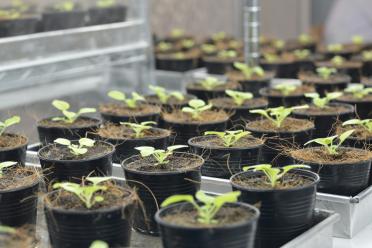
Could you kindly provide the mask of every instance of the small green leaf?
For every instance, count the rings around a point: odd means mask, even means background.
[[[95,142],[96,141],[88,138],[81,138],[79,141],[79,143],[81,146],[92,147],[94,146]]]
[[[113,99],[120,101],[122,101],[126,100],[126,98],[125,94],[119,91],[113,90],[115,91],[112,91],[108,92],[108,96]]]
[[[173,204],[181,202],[185,202],[194,203],[195,201],[193,197],[194,196],[188,195],[174,195],[169,197],[164,201],[162,202],[161,207],[165,207]]]
[[[91,244],[89,248],[109,248],[109,246],[106,242],[98,240],[95,241]]]
[[[58,100],[54,100],[52,103],[53,106],[59,110],[62,111],[68,110],[70,108],[70,104],[64,101]]]
[[[152,155],[154,153],[155,149],[154,147],[146,146],[142,146],[140,147],[136,147],[135,149],[139,151],[140,151],[140,153],[142,157],[146,157]]]
[[[83,108],[81,109],[80,109],[78,113],[81,114],[91,113],[95,113],[96,111],[96,109],[94,108]]]
[[[183,148],[187,148],[189,146],[185,145],[173,145],[175,146],[170,146],[166,149],[169,151],[172,151]]]
[[[21,120],[20,116],[14,116],[4,121],[5,126],[7,127],[11,126],[20,122]]]
[[[71,141],[63,138],[59,138],[55,140],[54,139],[54,143],[56,143],[62,145],[68,146],[71,145]]]
[[[343,133],[340,135],[339,136],[339,145],[341,145],[347,138],[353,134],[355,130],[351,130],[347,131]]]

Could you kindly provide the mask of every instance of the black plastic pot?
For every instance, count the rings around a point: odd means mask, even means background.
[[[22,17],[18,19],[8,20],[0,20],[0,37],[8,37],[22,35],[30,34],[35,33],[37,28],[38,22],[38,18],[29,16],[31,17]]]
[[[0,148],[0,161],[14,161],[21,165],[25,165],[26,155],[27,148],[28,144],[28,138],[25,136],[21,136],[24,138],[25,142],[22,144],[16,147],[6,148]],[[21,135],[15,134],[6,133],[2,135],[20,136]]]
[[[372,138],[363,139],[361,138],[351,136],[345,141],[344,145],[351,147],[363,149],[372,150]]]
[[[264,88],[259,91],[260,95],[265,97],[268,99],[269,107],[276,107],[283,106],[287,107],[298,106],[305,103],[306,101],[306,97],[302,94],[290,95],[286,96],[282,95],[277,95],[271,94],[268,92],[268,88]]]
[[[201,178],[200,167],[203,165],[204,161],[201,157],[193,154],[187,154],[187,156],[191,156],[195,158],[199,158],[201,162],[198,167],[183,170],[166,172],[168,171],[151,172],[143,171],[139,171],[128,168],[128,164],[141,159],[141,156],[135,156],[123,161],[122,166],[126,180],[129,186],[137,189],[137,193],[142,203],[144,210],[140,208],[136,211],[134,219],[133,228],[142,233],[154,235],[159,235],[159,230],[154,218],[155,215],[158,210],[159,206],[164,200],[170,196],[180,194],[189,194],[194,195],[199,190]],[[185,153],[174,153],[175,156],[185,156]]]
[[[169,56],[162,56],[158,55],[157,57],[156,55],[156,69],[161,70],[183,72],[195,69],[197,66],[198,62],[196,58],[192,58],[176,59],[172,58]]]
[[[57,148],[61,146],[57,144],[51,144],[43,147],[38,151],[38,155],[42,169],[43,169],[43,173],[48,183],[54,182],[71,181],[76,182],[80,184],[81,178],[85,177],[89,175],[94,176],[112,176],[112,156],[115,151],[115,147],[111,144],[106,142],[101,141],[97,141],[107,146],[112,148],[112,150],[102,155],[95,157],[87,159],[77,160],[60,160],[47,158],[41,155],[50,149],[57,147]]]
[[[264,139],[265,143],[262,149],[260,159],[262,163],[267,163],[272,164],[275,166],[284,166],[292,163],[292,159],[285,154],[284,147],[291,148],[304,145],[307,141],[312,139],[313,133],[314,128],[309,128],[297,131],[298,132],[279,131],[270,131],[272,132],[258,130],[253,128],[250,128],[248,123],[245,129],[251,132],[253,136]]]
[[[53,248],[86,248],[90,247],[91,243],[96,240],[101,240],[106,242],[111,247],[129,247],[131,235],[131,226],[133,218],[133,214],[136,206],[136,200],[133,192],[128,196],[128,200],[121,206],[114,206],[108,209],[88,210],[68,210],[61,208],[53,207],[44,199],[44,208],[49,235],[51,244]],[[46,195],[46,197],[56,193],[56,190]]]
[[[294,62],[286,62],[284,61],[276,63],[271,63],[263,61],[261,61],[260,64],[263,68],[266,71],[276,71],[275,77],[278,78],[297,78],[297,73],[298,71],[296,67]]]
[[[300,110],[293,110],[293,117],[304,119],[308,119],[314,122],[315,128],[313,134],[313,138],[321,138],[326,137],[330,134],[334,127],[337,121],[341,121],[343,122],[350,119],[354,116],[354,107],[348,104],[334,103],[330,103],[329,106],[345,106],[348,110],[344,112],[340,113],[330,114],[312,114],[306,113],[306,108],[304,111]]]
[[[221,97],[225,97],[227,96],[225,92],[226,89],[235,90],[239,90],[240,88],[239,84],[236,83],[236,84],[231,83],[231,87],[228,87],[221,89],[206,90],[206,89],[192,87],[191,85],[186,86],[186,90],[188,94],[196,96],[197,98],[202,100],[207,101],[210,99]]]
[[[13,189],[5,190],[0,190],[0,224],[2,225],[14,227],[20,227],[27,224],[32,225],[36,225],[37,210],[37,206],[38,198],[37,194],[39,190],[39,179],[31,185]]]
[[[158,110],[153,112],[154,113],[141,114],[135,115],[129,116],[131,115],[124,116],[126,115],[118,115],[105,112],[100,112],[101,116],[104,121],[113,122],[111,123],[129,122],[142,123],[140,122],[151,121],[158,122],[159,120],[161,109],[159,108]]]
[[[59,138],[63,138],[71,140],[78,139],[85,137],[87,133],[94,132],[98,129],[101,123],[101,121],[97,119],[85,117],[80,117],[80,119],[92,120],[92,124],[88,126],[80,127],[74,126],[73,124],[69,127],[59,127],[45,126],[41,124],[41,121],[38,122],[37,127],[40,142],[44,145],[46,145],[54,142],[55,139]],[[48,118],[45,120],[50,120],[53,118]]]
[[[214,59],[214,57],[208,58],[210,57],[203,57],[203,63],[205,67],[207,70],[208,74],[211,74],[222,75],[229,71],[233,69],[233,65],[234,61],[232,60]],[[237,61],[239,60],[237,59],[236,59]]]
[[[233,224],[217,227],[188,227],[176,225],[163,220],[162,217],[170,213],[181,212],[188,209],[192,206],[187,203],[183,203],[177,204],[162,209],[157,213],[155,218],[159,225],[162,238],[162,243],[165,248],[243,248],[254,248],[254,240],[259,212],[256,208],[250,205],[242,203],[226,204],[226,206],[242,207],[252,214],[251,218],[241,222],[238,224]]]
[[[355,99],[351,100],[340,97],[340,98],[335,100],[335,102],[338,102],[351,105],[354,106],[356,114],[360,119],[368,119],[372,118],[372,100],[370,99],[364,99],[366,100],[360,99],[361,100]]]
[[[149,146],[153,147],[157,149],[164,149],[169,146],[171,134],[168,130],[165,130],[157,128],[151,128],[160,131],[164,130],[164,133],[169,132],[169,134],[161,137],[148,137],[133,139],[122,139],[106,138],[102,137],[97,134],[94,134],[94,137],[100,140],[105,141],[115,146],[115,151],[113,155],[113,163],[120,163],[124,160],[134,155],[138,155],[138,150],[135,150],[135,147],[145,146]]]
[[[267,77],[267,78],[252,80],[240,80],[238,81],[242,88],[242,91],[251,93],[256,97],[260,97],[260,93],[259,93],[261,89],[270,86],[271,78],[272,77]]]
[[[368,77],[372,76],[372,61],[363,61],[362,71],[362,75]]]
[[[233,189],[241,191],[240,201],[250,204],[259,204],[261,214],[258,223],[255,244],[255,248],[274,248],[279,247],[297,236],[306,230],[311,227],[316,196],[316,188],[319,181],[319,176],[312,172],[304,170],[294,170],[290,173],[296,173],[312,181],[312,183],[303,187],[284,189],[279,190],[271,189],[266,190],[262,189],[248,188],[238,184],[234,180],[241,178],[252,177],[264,174],[261,172],[255,172],[251,171],[239,173],[230,178]]]
[[[307,71],[314,71],[315,69],[314,59],[309,59],[305,60],[297,60],[294,62],[294,66],[296,70],[295,69],[294,76],[295,74],[297,78],[297,76],[300,72]]]
[[[260,153],[264,143],[254,146],[245,148],[223,147],[215,148],[203,146],[196,142],[207,139],[212,136],[199,136],[192,138],[188,141],[188,144],[192,153],[199,155],[203,157],[205,161],[201,169],[202,175],[212,177],[222,178],[229,179],[232,175],[242,171],[242,167],[249,165],[254,165],[258,164],[259,160]]]
[[[45,31],[50,31],[75,28],[85,26],[85,11],[81,10],[72,10],[74,11],[63,12],[53,11],[49,11],[42,13],[42,30]]]
[[[305,161],[297,157],[293,157],[296,163],[305,164],[311,166],[312,171],[319,174],[320,178],[320,182],[318,186],[318,191],[321,192],[339,195],[352,196],[356,195],[364,189],[367,188],[370,176],[371,160],[362,161],[352,164],[343,162],[339,163],[334,162],[325,164],[316,163],[308,161]],[[357,148],[342,147],[338,149],[355,149]],[[317,148],[305,148],[305,150],[315,149]]]
[[[94,7],[96,8],[91,8],[88,10],[89,20],[89,25],[96,25],[114,23],[118,22],[122,22],[126,20],[127,7],[123,5],[118,5],[114,6],[102,8]]]
[[[323,82],[315,82],[304,79],[302,79],[303,84],[313,86],[318,94],[322,97],[323,97],[327,94],[326,93],[339,91],[343,91],[347,86],[350,83],[351,79],[350,77],[345,77],[345,80],[341,80],[339,81],[329,83]]]

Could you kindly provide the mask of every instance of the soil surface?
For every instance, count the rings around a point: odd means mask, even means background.
[[[327,106],[324,108],[319,108],[313,105],[310,105],[309,108],[305,109],[301,109],[295,110],[292,112],[297,113],[311,116],[312,115],[336,115],[345,113],[350,112],[350,108],[340,105],[331,105]]]
[[[336,134],[338,134],[338,135],[346,131],[354,129],[355,130],[351,136],[352,137],[362,140],[367,140],[372,139],[372,132],[370,132],[365,128],[362,127],[358,125],[350,125],[348,126],[343,127],[341,126],[337,126],[336,130]]]
[[[201,118],[197,120],[192,119],[191,114],[182,112],[181,110],[175,110],[174,112],[168,113],[164,112],[163,115],[163,119],[168,122],[179,123],[185,123],[200,124],[217,122],[221,122],[226,121],[229,119],[229,115],[224,111],[220,110],[221,111],[216,111],[208,110],[201,113]]]
[[[187,105],[189,101],[195,98],[195,97],[188,95],[187,94],[183,100],[180,100],[173,96],[171,96],[168,100],[166,104],[169,105]],[[159,105],[163,105],[163,104],[156,95],[149,95],[145,97],[148,102]]]
[[[126,167],[132,170],[140,171],[153,172],[164,172],[181,171],[185,171],[193,169],[198,169],[201,165],[203,161],[199,158],[190,154],[184,153],[177,153],[179,154],[174,154],[168,157],[167,159],[169,162],[163,165],[154,165],[158,162],[151,156],[147,157],[136,160],[126,165]]]
[[[262,140],[248,135],[240,139],[230,147],[224,147],[222,139],[217,136],[213,135],[208,135],[206,136],[199,137],[194,140],[193,139],[193,144],[200,146],[211,148],[223,148],[227,149],[232,148],[245,148],[256,147],[263,144]]]
[[[213,104],[213,106],[218,108],[235,109],[252,109],[266,106],[268,105],[268,101],[266,99],[262,98],[255,98],[247,100],[244,101],[243,105],[239,106],[235,103],[233,99],[228,97],[222,97],[224,98],[219,98],[211,99],[209,102]]]
[[[231,80],[234,81],[265,81],[270,80],[274,77],[274,73],[273,72],[265,71],[265,75],[264,76],[260,76],[256,74],[253,74],[251,78],[247,79],[245,75],[241,72],[239,71],[231,71],[227,73],[227,77]]]
[[[135,133],[132,129],[127,127],[128,126],[118,124],[110,123],[106,123],[100,127],[97,132],[98,135],[103,138],[114,139],[124,139],[122,140],[131,139],[139,139],[154,138],[158,138],[170,136],[171,132],[168,130],[163,129],[155,128],[148,129],[143,131],[143,136],[139,138],[135,138]]]
[[[363,77],[361,81],[362,81],[362,83],[368,87],[372,87],[372,77],[367,78],[369,77]]]
[[[341,65],[336,65],[330,61],[318,62],[316,64],[317,67],[332,67],[338,69],[359,69],[362,67],[362,63],[357,61],[349,61],[345,60]]]
[[[66,146],[55,144],[51,145],[44,149],[40,151],[40,156],[45,159],[56,160],[66,160],[70,161],[75,160],[87,160],[92,159],[103,156],[103,155],[108,154],[113,150],[112,146],[102,142],[96,141],[94,146],[92,147],[88,147],[88,152],[84,154],[78,156],[71,153],[69,148]],[[76,143],[78,142],[73,142]]]
[[[290,118],[286,118],[283,122],[281,127],[280,128],[276,127],[274,123],[268,119],[264,119],[255,121],[248,122],[247,127],[250,130],[256,130],[262,132],[296,132],[303,131],[314,128],[314,124],[310,121],[301,119]]]
[[[218,221],[214,224],[202,224],[197,221],[197,211],[186,207],[182,208],[182,207],[177,210],[170,212],[166,215],[161,218],[166,222],[180,226],[189,227],[202,227],[200,228],[207,227],[205,228],[212,227],[227,226],[233,224],[237,224],[246,222],[250,218],[254,217],[254,212],[247,211],[247,210],[241,207],[232,207],[224,205],[219,211],[214,218]]]
[[[245,174],[241,174],[241,175],[234,178],[233,181],[236,184],[246,188],[251,189],[268,190],[273,189],[266,175],[251,175],[249,176]],[[314,181],[304,176],[294,173],[288,173],[279,180],[275,188],[279,190],[297,188],[303,187],[312,184]]]
[[[20,135],[7,133],[3,133],[0,137],[0,151],[3,150],[11,148],[20,147],[18,146],[26,145],[28,141],[26,137]]]
[[[41,120],[38,124],[39,125],[44,127],[48,127],[67,128],[81,128],[90,127],[96,125],[99,121],[95,119],[84,117],[80,117],[73,123],[67,123],[63,121],[54,121],[50,118]]]
[[[188,83],[186,87],[187,89],[194,90],[212,91],[224,91],[228,89],[229,89],[233,90],[241,88],[239,84],[235,82],[230,81],[223,84],[219,85],[216,87],[210,90],[204,88],[200,83],[196,82]]]
[[[14,189],[20,188],[25,186],[29,186],[38,181],[40,177],[38,173],[35,169],[16,166],[12,166],[3,170],[3,175],[0,179],[0,191]]]
[[[149,104],[141,103],[143,104],[138,104],[138,108],[132,109],[123,104],[117,103],[107,103],[109,104],[104,104],[100,105],[99,110],[102,113],[114,115],[119,116],[139,116],[149,114],[153,114],[160,113],[161,111],[160,107]]]
[[[290,151],[290,155],[296,159],[305,162],[317,164],[337,164],[356,163],[369,160],[372,158],[372,153],[369,151],[359,149],[347,148],[339,148],[338,155],[331,155],[322,147],[311,147],[313,148],[308,148]]]
[[[281,97],[300,96],[304,95],[306,93],[310,93],[315,92],[315,90],[313,86],[307,85],[300,85],[302,86],[298,86],[295,90],[291,92],[287,95],[282,94],[282,92],[281,91],[274,88],[270,88],[263,91],[264,93],[264,95]]]
[[[346,82],[350,82],[351,79],[350,76],[342,74],[335,74],[331,75],[328,79],[325,79],[321,77],[317,74],[313,72],[304,72],[299,74],[299,79],[304,82],[306,83],[323,84],[337,84]]]
[[[369,94],[365,96],[362,98],[357,98],[352,95],[354,94],[346,94],[338,98],[338,100],[348,102],[372,102],[372,94]]]

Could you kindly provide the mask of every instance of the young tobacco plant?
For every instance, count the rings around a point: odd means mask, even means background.
[[[366,119],[362,120],[358,119],[353,119],[346,121],[342,123],[342,126],[346,126],[351,125],[360,126],[362,127],[370,133],[372,133],[372,119]]]
[[[261,164],[259,165],[243,167],[243,171],[253,170],[254,171],[262,171],[266,176],[272,188],[275,188],[278,184],[280,179],[284,177],[284,175],[291,171],[291,170],[299,168],[310,168],[309,166],[296,164],[297,165],[289,165],[279,168],[275,167],[273,168],[271,164]]]
[[[115,90],[113,91],[108,92],[108,96],[113,99],[119,101],[123,102],[126,106],[132,109],[134,109],[138,107],[137,103],[140,101],[145,101],[145,98],[139,94],[135,92],[132,93],[132,98],[127,98],[126,95],[122,92]]]
[[[66,123],[72,124],[73,123],[83,114],[96,112],[96,109],[94,108],[82,108],[77,112],[73,112],[69,111],[70,107],[70,104],[67,102],[59,100],[54,100],[52,103],[52,105],[56,108],[61,111],[64,116],[65,117],[55,117],[51,120],[54,121],[62,121]]]
[[[343,143],[355,130],[351,130],[344,132],[341,134],[323,138],[319,138],[311,140],[305,143],[304,145],[307,145],[312,143],[316,143],[322,145],[328,153],[328,154],[333,155],[337,155],[338,153],[338,149]],[[338,143],[336,145],[334,142],[336,138],[338,139]]]
[[[242,130],[237,130],[235,131],[227,131],[223,132],[213,131],[208,131],[203,134],[206,135],[213,135],[217,136],[223,141],[223,145],[226,147],[230,147],[232,146],[242,138],[247,136],[251,134],[251,132]]]
[[[372,61],[372,50],[368,50],[370,51],[366,51],[362,52],[362,57],[364,61]]]
[[[316,69],[317,74],[322,78],[326,80],[330,78],[330,76],[338,72],[337,71],[335,68],[322,67],[320,67]]]
[[[335,56],[331,59],[331,63],[336,66],[340,66],[344,64],[345,60],[343,57],[339,56]]]
[[[240,191],[235,191],[227,193],[217,196],[210,196],[199,190],[195,195],[196,201],[192,195],[174,195],[167,198],[161,205],[161,207],[165,207],[177,203],[182,202],[186,202],[190,203],[194,207],[197,212],[197,222],[203,224],[208,224],[206,225],[215,224],[219,222],[214,218],[224,204],[229,203],[233,203],[237,202],[239,197],[241,193]]]
[[[20,122],[21,120],[22,119],[18,116],[14,116],[12,117],[7,119],[3,122],[0,121],[0,136],[4,133],[7,128]]]
[[[160,42],[157,46],[157,47],[159,50],[164,52],[165,51],[170,51],[168,50],[172,49],[173,45],[171,43],[167,42]]]
[[[301,50],[295,50],[293,53],[294,56],[298,59],[303,59],[301,60],[308,58],[310,55],[311,54],[309,50],[308,49],[305,49]]]
[[[356,85],[351,85],[347,87],[344,91],[345,92],[350,93],[352,94],[354,98],[361,99],[362,99],[366,96],[372,93],[372,88],[364,88],[366,87],[362,84],[354,84]]]
[[[175,28],[171,30],[170,36],[174,38],[179,38],[185,35],[185,31],[183,29],[177,28]]]
[[[97,3],[97,7],[102,8],[107,8],[115,5],[116,1],[117,0],[98,0]]]
[[[275,48],[280,50],[284,48],[286,43],[285,42],[284,40],[278,39],[279,40],[275,40],[273,44],[273,45]]]
[[[263,55],[265,60],[270,63],[273,63],[279,60],[279,56],[277,54],[273,53],[264,53]]]
[[[289,95],[296,90],[298,86],[289,84],[287,83],[283,83],[279,84],[273,87],[276,90],[280,91],[282,95],[287,96]]]
[[[89,248],[109,248],[109,246],[106,242],[99,240],[94,241],[92,244],[91,244]]]
[[[246,100],[254,99],[253,98],[253,94],[249,92],[243,92],[231,90],[225,90],[225,93],[233,99],[234,103],[238,106],[242,106]]]
[[[107,190],[107,186],[101,185],[100,184],[107,181],[113,179],[110,177],[87,177],[86,180],[92,184],[86,185],[82,185],[75,183],[69,182],[57,183],[53,184],[53,189],[62,189],[71,193],[72,193],[78,197],[84,204],[87,209],[89,209],[93,207],[95,203],[103,202],[104,200],[103,196],[95,195],[95,194],[100,191],[105,191]]]
[[[147,121],[145,122],[141,122],[140,124],[127,122],[120,122],[120,124],[128,127],[135,132],[135,138],[142,138],[144,135],[144,131],[147,130],[151,129],[153,127],[150,125],[156,125],[157,123],[153,121]]]
[[[0,179],[3,175],[4,168],[5,169],[9,167],[13,166],[17,164],[17,162],[9,161],[4,161],[6,162],[1,162],[0,165]]]
[[[75,6],[75,3],[74,2],[70,0],[65,0],[67,1],[64,1],[55,5],[54,7],[55,9],[60,11],[69,12],[73,10],[74,10]]]
[[[352,43],[355,45],[359,46],[363,44],[364,43],[364,39],[363,36],[359,35],[356,35],[352,36]]]
[[[331,52],[341,52],[343,48],[344,48],[342,44],[336,43],[334,44],[330,44],[327,46],[327,50]]]
[[[326,93],[326,96],[322,98],[320,96],[318,93],[306,93],[305,96],[312,99],[312,103],[317,107],[323,109],[327,107],[331,100],[337,99],[339,97],[343,95],[343,93],[341,92],[332,92],[330,93]]]
[[[185,99],[184,95],[180,92],[179,91],[167,92],[168,91],[164,88],[159,86],[154,86],[150,85],[149,88],[151,90],[156,94],[161,103],[166,104],[171,97],[175,97],[177,100],[181,101]]]
[[[213,53],[217,51],[217,47],[215,45],[209,44],[203,44],[201,47],[201,49],[204,53],[209,54]]]
[[[59,138],[53,141],[56,143],[60,145],[67,146],[72,154],[76,156],[79,156],[87,153],[89,147],[93,147],[95,143],[95,141],[91,139],[87,138],[82,138],[77,142],[80,144],[73,144],[70,140],[62,138]]]
[[[208,110],[212,108],[214,106],[211,104],[206,104],[203,100],[197,99],[192,99],[194,100],[190,100],[188,104],[190,106],[188,107],[183,107],[181,111],[185,113],[190,113],[193,120],[199,120],[201,117],[201,113]]]
[[[221,81],[214,77],[208,77],[203,80],[199,81],[198,84],[200,84],[204,89],[209,90],[209,91],[214,89],[217,88],[217,87],[225,84],[225,82]]]
[[[211,38],[212,38],[212,40],[216,42],[224,40],[227,36],[225,32],[221,31],[221,32],[214,33]]]
[[[219,51],[217,55],[217,57],[222,58],[235,58],[239,55],[238,54],[236,51],[232,50],[221,50],[223,51]]]
[[[140,151],[141,156],[144,157],[152,156],[158,162],[154,164],[157,165],[164,165],[169,163],[169,160],[167,160],[168,157],[172,155],[175,150],[187,147],[186,145],[173,145],[175,146],[171,146],[167,147],[167,150],[159,149],[155,149],[154,147],[146,146],[136,147],[135,149],[139,151]]]
[[[4,233],[7,234],[12,234],[16,233],[17,230],[15,228],[7,226],[0,225],[0,235]]]
[[[305,109],[310,107],[307,105],[303,105],[301,106],[290,107],[286,108],[282,106],[274,108],[269,108],[265,110],[264,109],[260,109],[250,110],[250,113],[260,114],[272,122],[278,128],[280,128],[285,119],[295,110],[300,109]]]
[[[260,77],[263,77],[265,74],[264,70],[259,66],[256,66],[252,67],[244,63],[236,62],[235,61],[234,66],[235,68],[242,72],[246,79],[251,79],[253,75],[256,75]]]
[[[313,40],[311,36],[305,33],[301,34],[298,37],[298,42],[301,44],[305,45],[310,43],[314,41]]]
[[[181,46],[184,48],[189,49],[195,46],[195,41],[192,39],[185,39],[181,41]]]

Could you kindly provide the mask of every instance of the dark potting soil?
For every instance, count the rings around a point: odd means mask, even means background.
[[[20,135],[7,133],[3,133],[0,137],[0,151],[4,149],[12,148],[17,147],[23,145],[25,145],[27,142],[28,141],[26,137]]]
[[[267,119],[258,120],[256,121],[248,122],[247,126],[250,129],[256,130],[262,132],[297,132],[307,130],[313,128],[314,128],[314,124],[310,121],[301,119],[290,118],[286,118],[283,122],[281,127],[280,128],[276,127],[274,123],[271,121]]]
[[[362,98],[357,98],[352,95],[354,94],[346,94],[338,98],[339,100],[349,102],[347,101],[354,102],[372,102],[372,94],[369,94],[365,96]]]
[[[166,104],[171,105],[187,105],[188,102],[193,98],[189,96],[184,96],[186,97],[182,100],[180,100],[173,96],[172,96],[167,100]],[[159,105],[163,104],[156,95],[150,95],[145,97],[147,101],[152,102],[150,103],[155,103]]]
[[[107,190],[103,191],[99,191],[93,195],[98,196],[102,196],[105,200],[101,202],[98,202],[92,206],[89,210],[106,209],[113,208],[119,206],[123,206],[135,199],[136,195],[132,192],[127,189],[120,187],[108,182],[109,183],[101,184],[107,187]],[[51,207],[56,208],[70,210],[88,210],[85,206],[83,202],[74,194],[63,190],[58,190],[51,194],[46,198],[46,204],[50,205]]]
[[[221,110],[219,111],[210,111],[212,110],[202,112],[201,115],[200,119],[196,120],[192,119],[192,118],[191,114],[182,112],[181,110],[175,110],[174,112],[168,113],[164,112],[163,115],[164,120],[169,122],[178,123],[187,123],[198,124],[211,123],[221,121],[227,121],[229,117],[229,116],[226,112]]]
[[[372,132],[370,132],[365,128],[362,127],[358,125],[352,125],[348,126],[344,126],[346,127],[341,126],[337,126],[336,129],[336,134],[338,135],[346,131],[354,129],[354,131],[351,136],[352,137],[362,140],[372,139]]]
[[[39,180],[39,175],[37,171],[35,169],[29,168],[19,167],[13,166],[5,169],[1,178],[0,179],[0,191],[5,190],[15,189],[23,187],[32,185],[33,184],[37,181]]]
[[[301,81],[314,83],[319,84],[330,84],[334,83],[336,84],[350,81],[350,77],[346,75],[340,74],[335,74],[331,75],[328,79],[325,79],[316,74],[312,72],[305,72],[299,74],[299,78]]]
[[[249,189],[264,190],[276,189],[280,190],[297,188],[304,187],[313,183],[313,181],[308,178],[298,174],[294,173],[287,173],[279,180],[275,188],[272,187],[266,175],[253,175],[249,176],[245,174],[241,174],[241,175],[234,178],[233,181],[234,183]]]
[[[42,157],[45,159],[56,160],[69,160],[67,161],[76,160],[87,160],[99,157],[109,153],[114,149],[108,144],[101,142],[96,141],[96,142],[93,147],[88,147],[88,152],[84,154],[78,156],[71,153],[69,148],[66,146],[64,146],[56,144],[50,146],[49,149],[45,149],[41,150],[40,155]],[[77,141],[73,142],[77,144]]]
[[[233,89],[231,90],[237,89],[241,86],[239,84],[235,82],[230,81],[223,84],[219,85],[216,87],[207,91],[223,91],[229,89]],[[195,82],[187,84],[186,88],[188,89],[195,90],[208,90],[204,88],[203,88],[201,84],[197,82]]]
[[[339,69],[357,69],[362,67],[362,63],[357,61],[344,61],[342,64],[338,65],[335,64],[331,62],[333,61],[323,61],[321,62],[317,62],[316,65],[318,67],[329,67]]]
[[[75,122],[71,123],[69,123],[62,121],[54,121],[50,118],[41,120],[38,124],[38,125],[42,126],[47,127],[74,128],[80,128],[89,127],[93,125],[97,124],[97,120],[88,118],[81,117],[83,118],[78,118]]]
[[[112,139],[141,139],[141,138],[145,139],[151,137],[155,138],[166,137],[170,135],[172,133],[168,130],[158,129],[153,128],[149,129],[143,131],[143,136],[139,138],[135,138],[135,132],[131,129],[124,125],[117,124],[111,123],[106,123],[98,129],[97,133],[100,137]]]
[[[223,98],[219,98],[211,99],[210,101],[213,105],[213,106],[221,108],[251,108],[251,109],[263,106],[264,105],[268,104],[267,100],[263,98],[255,98],[247,100],[244,101],[243,105],[239,106],[236,104],[232,98],[224,97]]]
[[[250,77],[252,78],[247,78],[242,72],[238,71],[231,71],[227,73],[227,78],[228,76],[229,80],[236,81],[264,81],[269,80],[274,77],[274,73],[265,71],[265,75],[261,76],[254,74]]]
[[[281,91],[274,88],[269,88],[271,89],[266,90],[266,94],[270,96],[291,96],[300,96],[305,94],[306,93],[310,93],[315,92],[315,90],[313,86],[307,85],[300,85],[302,86],[298,86],[295,90],[291,92],[287,95],[283,95]]]
[[[157,106],[152,105],[148,104],[139,104],[137,108],[133,109],[132,109],[128,107],[123,104],[111,103],[107,103],[109,104],[104,104],[100,105],[99,110],[100,112],[119,116],[137,116],[156,113],[160,113],[161,109]]]
[[[172,155],[167,158],[169,162],[163,165],[154,165],[158,162],[151,156],[139,159],[127,164],[127,167],[132,170],[140,171],[153,172],[163,172],[182,171],[196,169],[203,163],[202,159],[185,153],[184,154],[180,153],[182,154]]]
[[[165,222],[180,226],[187,227],[191,227],[210,228],[214,227],[227,226],[233,224],[237,224],[245,222],[249,219],[255,216],[253,212],[250,212],[245,209],[241,207],[237,207],[223,206],[218,212],[215,217],[216,223],[210,224],[204,224],[197,221],[198,216],[197,215],[197,211],[188,207],[182,208],[182,207],[174,211],[168,213],[164,216],[162,218]]]
[[[336,115],[351,111],[349,110],[351,109],[344,106],[337,105],[327,106],[324,108],[320,108],[313,105],[310,105],[310,107],[306,109],[298,109],[293,112],[300,113],[311,115]]]
[[[311,148],[307,148],[291,151],[290,150],[290,155],[296,159],[306,162],[320,164],[347,164],[370,160],[372,158],[372,154],[370,151],[350,148],[339,148],[338,154],[334,155],[330,155],[323,147],[313,147]]]
[[[194,144],[208,148],[227,148],[225,149],[232,148],[246,148],[255,147],[260,145],[264,143],[261,139],[255,138],[251,136],[246,136],[242,138],[235,143],[230,147],[224,147],[222,139],[217,136],[213,135],[209,135],[207,136],[203,136],[193,140]]]

